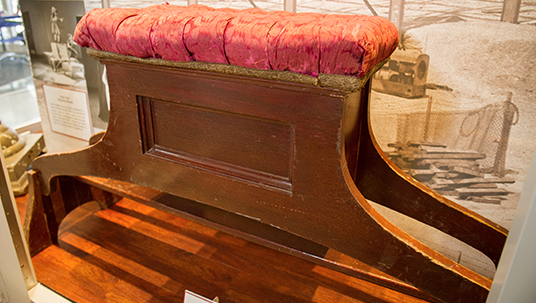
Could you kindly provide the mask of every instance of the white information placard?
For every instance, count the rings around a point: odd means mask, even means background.
[[[84,91],[80,91],[54,86],[43,84],[43,88],[50,126],[53,132],[59,133],[76,138],[88,141],[93,132],[91,123],[87,93]]]
[[[185,290],[184,303],[214,303],[219,301],[217,301],[211,300],[206,298],[187,290]]]

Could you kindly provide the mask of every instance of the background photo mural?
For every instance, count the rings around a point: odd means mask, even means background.
[[[374,131],[381,146],[393,162],[414,178],[452,200],[508,228],[512,221],[534,146],[534,97],[535,81],[534,72],[536,35],[534,3],[523,3],[517,23],[501,22],[503,1],[463,1],[454,3],[442,1],[405,1],[405,6],[398,20],[404,20],[399,24],[401,43],[389,62],[374,76],[371,116]],[[492,277],[495,269],[484,258],[439,233],[421,229],[418,224],[384,210],[384,214],[414,236],[464,265]]]

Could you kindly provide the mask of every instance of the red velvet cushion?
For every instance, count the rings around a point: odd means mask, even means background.
[[[375,65],[389,56],[397,46],[398,34],[394,25],[384,18],[371,16],[339,15],[329,15],[310,13],[292,13],[280,11],[265,11],[258,9],[237,10],[231,9],[215,9],[201,5],[194,5],[185,7],[163,4],[140,9],[125,9],[113,8],[92,10],[81,19],[76,29],[74,39],[81,46],[144,58],[160,58],[176,61],[196,61],[229,64],[260,69],[286,70],[315,76],[322,73],[363,76]]]

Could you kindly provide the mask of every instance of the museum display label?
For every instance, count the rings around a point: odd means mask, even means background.
[[[92,134],[92,129],[89,111],[89,107],[87,95],[86,91],[80,91],[52,86],[43,84],[43,88],[47,110],[52,131],[87,141]]]

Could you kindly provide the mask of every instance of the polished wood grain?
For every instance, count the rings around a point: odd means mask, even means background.
[[[15,197],[16,203],[16,204],[21,222],[22,225],[24,225],[24,222],[26,215],[28,204],[28,194],[26,194],[24,195]]]
[[[427,302],[422,300],[337,272],[178,217],[128,199],[123,199],[108,209],[102,211],[97,203],[88,203],[70,213],[60,227],[58,244],[48,247],[32,259],[39,281],[66,297],[77,302],[182,302],[185,288],[209,298],[219,297],[220,302],[373,302]]]

